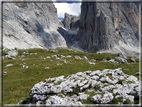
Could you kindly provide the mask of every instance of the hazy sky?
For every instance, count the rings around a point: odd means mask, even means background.
[[[82,2],[76,3],[78,2],[74,3],[72,2],[71,4],[71,1],[82,1],[80,0],[56,0],[57,3],[54,2],[54,4],[57,9],[58,19],[60,19],[60,20],[64,18],[64,13],[68,13],[69,14],[78,16],[81,12],[81,7],[80,9],[81,3]],[[68,2],[66,1],[70,1],[70,3]]]

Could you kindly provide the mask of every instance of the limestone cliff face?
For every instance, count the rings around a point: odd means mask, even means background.
[[[95,52],[109,50],[113,51],[112,50],[116,52],[116,50],[122,51],[127,54],[129,52],[127,48],[131,47],[131,51],[133,51],[132,48],[135,49],[137,48],[137,50],[133,50],[137,53],[139,45],[139,37],[138,33],[139,19],[139,14],[138,9],[134,3],[82,3],[81,9],[81,13],[79,27],[79,31],[76,38],[77,41],[79,46],[84,49],[85,49],[89,52]]]
[[[18,3],[12,2],[14,3],[3,3],[3,46],[7,48],[16,48],[14,47],[21,48],[32,48],[51,47],[67,47],[66,42],[64,38],[57,30],[59,26],[59,21],[57,17],[57,10],[54,5],[53,3],[30,3],[24,2]]]
[[[80,16],[76,17],[78,16],[71,15],[67,13],[65,13],[64,19],[62,21],[64,28],[68,29],[75,30],[79,27],[79,22]]]

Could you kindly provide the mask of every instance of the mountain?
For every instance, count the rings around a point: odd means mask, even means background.
[[[78,16],[74,16],[67,13],[65,13],[64,18],[62,21],[64,28],[74,30],[78,29],[79,25],[79,22],[80,16],[76,17]]]
[[[31,3],[23,2],[19,3],[15,2],[16,3],[3,3],[3,47],[6,48],[12,49],[16,47],[17,48],[21,49],[32,48],[37,48],[52,47],[50,48],[59,47],[67,47],[66,42],[64,38],[57,30],[59,26],[59,21],[57,17],[57,10],[54,5],[53,3],[37,3],[35,2]]]
[[[80,47],[88,51],[89,52],[115,52],[113,53],[121,52],[127,54],[125,55],[137,56],[138,58],[139,52],[139,33],[138,35],[139,29],[139,12],[137,6],[133,3],[94,3],[90,2],[92,3],[82,3],[81,8],[81,13],[79,25],[79,31],[76,37],[76,41]]]
[[[58,20],[57,14],[57,10],[53,3],[40,3],[32,2],[34,3],[22,2],[20,3],[14,2],[12,3],[3,3],[3,47],[11,49],[16,48],[22,49],[31,48],[45,48],[68,47],[75,47],[80,49],[86,52],[94,53],[95,52],[105,52],[118,53],[120,52],[127,55],[139,57],[139,48],[140,50],[139,41],[139,14],[138,7],[139,7],[137,3],[127,3],[129,2],[121,3],[107,3],[103,2],[99,3],[93,2],[83,2],[81,6],[81,15],[77,17],[77,16],[70,15],[66,13],[64,18],[62,21]]]

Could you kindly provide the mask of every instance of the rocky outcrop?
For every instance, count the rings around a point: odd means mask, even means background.
[[[79,27],[79,22],[80,16],[77,16],[79,17],[72,15],[67,14],[69,13],[65,13],[64,18],[62,21],[62,23],[64,27],[64,28],[68,29],[75,30]]]
[[[34,48],[51,47],[51,48],[58,47],[67,47],[66,42],[64,38],[57,30],[59,26],[59,21],[57,17],[57,10],[54,5],[53,3],[34,3],[22,2],[20,3],[14,2],[12,3],[3,3],[3,46],[6,48],[13,49],[16,47],[20,49],[30,48]]]
[[[67,105],[71,106],[76,105],[82,105],[81,101],[85,100],[89,100],[88,97],[91,97],[90,102],[92,102],[95,104],[110,104],[116,102],[114,103],[120,104],[129,103],[127,102],[128,100],[130,104],[134,104],[134,100],[139,97],[140,93],[140,83],[136,77],[134,76],[123,73],[121,68],[120,68],[112,70],[110,69],[105,69],[101,71],[99,70],[95,71],[91,71],[79,72],[75,74],[69,75],[68,77],[64,78],[64,76],[60,76],[58,77],[45,79],[45,81],[44,82],[40,82],[34,85],[32,89],[30,90],[29,94],[30,98],[30,102],[26,102],[28,104],[32,103],[41,104],[44,100],[46,105],[50,106],[51,105],[63,105],[61,106]]]
[[[138,29],[139,21],[139,13],[138,9],[134,3],[87,3],[83,2],[81,6],[81,13],[79,25],[79,31],[76,37],[77,42],[80,47],[84,49],[87,49],[88,52],[95,52],[109,50],[109,52],[122,52],[128,55],[137,56],[138,56],[139,48],[139,37],[138,33],[139,27]]]

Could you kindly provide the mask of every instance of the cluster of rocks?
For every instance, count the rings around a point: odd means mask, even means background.
[[[119,98],[122,100],[118,101],[118,104],[123,104],[127,100],[131,101],[129,102],[133,104],[134,104],[134,100],[139,97],[141,89],[140,88],[140,83],[136,77],[134,76],[123,73],[121,68],[120,68],[112,70],[110,69],[105,69],[101,71],[100,70],[92,71],[79,72],[75,74],[70,75],[65,78],[63,77],[65,76],[60,76],[58,77],[45,79],[44,82],[40,82],[34,85],[32,89],[31,89],[29,93],[30,99],[27,103],[28,104],[36,103],[37,105],[42,104],[51,105],[83,105],[80,101],[89,100],[88,97],[91,97],[91,101],[89,102],[93,102],[95,104],[107,104]]]
[[[17,48],[14,50],[10,50],[4,54],[6,55],[3,56],[3,60],[5,58],[9,58],[7,59],[12,60],[16,59],[12,57],[16,57],[18,55]]]
[[[19,65],[22,65],[21,69],[25,69],[23,68],[28,69],[29,67],[30,66],[26,66],[25,63]]]
[[[82,60],[87,61],[85,62],[91,65],[95,65],[94,61],[95,63],[96,60],[95,59],[91,59],[89,62],[89,58],[88,60],[87,56],[83,56],[81,59],[81,57],[76,55],[76,56],[71,55],[67,55],[67,56],[56,54],[58,55],[52,55],[51,57],[56,59],[57,60],[63,61],[65,64],[70,64],[70,62],[68,61],[65,60],[67,59],[61,59],[64,58],[74,58],[80,60]],[[63,65],[63,63],[59,64],[56,65]],[[50,58],[50,56],[46,56],[49,58]],[[54,60],[50,61],[51,62]]]
[[[128,64],[127,58],[128,59],[124,54],[120,53],[118,53],[118,57],[116,57],[113,59],[108,60],[104,59],[102,60],[105,62],[118,63],[123,63]],[[131,58],[130,61],[132,62],[136,62],[138,60],[135,58]]]

